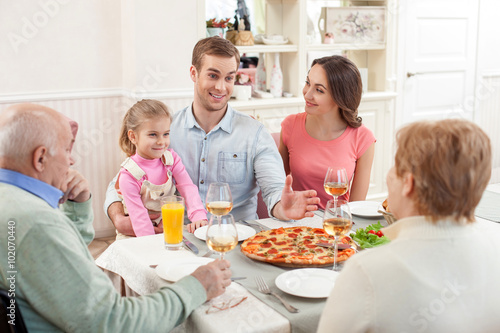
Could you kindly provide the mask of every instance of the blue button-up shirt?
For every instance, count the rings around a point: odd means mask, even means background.
[[[260,188],[264,200],[269,210],[280,200],[286,177],[282,160],[273,138],[261,123],[245,114],[236,111],[228,105],[227,112],[220,122],[208,134],[203,130],[194,118],[191,106],[176,112],[171,128],[171,147],[179,154],[188,173],[199,190],[200,196],[204,204],[209,184],[215,182],[224,182],[229,184],[233,199],[233,209],[231,213],[237,221],[243,219],[257,219],[257,195]]]
[[[62,191],[44,182],[34,178],[25,175],[15,171],[0,168],[0,182],[9,184],[23,189],[39,197],[45,201],[54,208],[58,208],[60,199],[63,195]]]

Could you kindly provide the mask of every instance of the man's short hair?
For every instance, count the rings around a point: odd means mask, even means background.
[[[57,148],[57,142],[59,131],[49,129],[59,125],[54,123],[54,118],[41,111],[34,110],[27,112],[16,112],[10,121],[0,127],[0,157],[15,159],[23,158],[32,153],[35,147],[43,146],[47,147],[49,155],[54,155]]]
[[[198,41],[193,50],[192,57],[192,64],[198,71],[202,69],[203,63],[203,59],[204,55],[212,55],[225,57],[230,58],[235,57],[236,61],[236,66],[235,71],[238,67],[240,62],[240,55],[238,50],[231,42],[226,39],[216,36],[202,39]]]
[[[398,147],[395,157],[396,176],[401,177],[407,172],[413,174],[414,180],[414,202],[418,211],[422,214],[430,217],[435,222],[444,217],[452,217],[456,222],[464,219],[469,222],[474,221],[474,211],[482,196],[491,176],[491,145],[489,137],[480,127],[470,121],[457,119],[448,119],[439,121],[425,121],[412,123],[398,131],[396,141]]]

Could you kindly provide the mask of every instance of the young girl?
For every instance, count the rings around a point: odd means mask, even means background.
[[[129,156],[123,163],[115,186],[123,198],[125,212],[129,214],[136,237],[155,234],[154,226],[161,221],[161,217],[152,222],[149,214],[156,215],[161,212],[161,198],[166,196],[173,195],[176,190],[185,198],[188,217],[192,222],[187,229],[192,232],[198,227],[207,224],[206,211],[199,196],[198,189],[191,180],[180,158],[172,149],[168,149],[170,142],[170,128],[172,117],[166,105],[159,101],[153,100],[143,100],[138,102],[130,108],[124,117],[119,141],[121,149]],[[118,234],[117,239],[124,238],[124,235]]]
[[[369,185],[370,174],[373,161],[375,137],[371,131],[363,125],[357,110],[361,100],[362,88],[361,78],[358,70],[354,63],[342,56],[330,56],[314,60],[303,89],[303,95],[306,103],[305,112],[288,116],[282,123],[281,137],[279,150],[283,160],[286,173],[294,176],[293,189],[298,190],[315,189],[321,200],[320,207],[324,209],[327,201],[333,198],[325,192],[323,187],[324,179],[329,166],[337,166],[346,168],[348,178],[352,181],[349,192],[339,198],[351,201],[365,200]]]

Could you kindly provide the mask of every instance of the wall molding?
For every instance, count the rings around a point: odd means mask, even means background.
[[[500,71],[485,71],[487,72],[483,72],[481,76],[483,77],[481,78],[491,78],[500,77]]]
[[[0,103],[6,104],[10,103],[33,102],[46,101],[65,100],[84,99],[107,98],[112,97],[123,97],[137,100],[150,98],[153,99],[166,99],[193,98],[194,95],[193,90],[168,90],[140,91],[117,88],[104,88],[102,89],[76,90],[66,91],[31,92],[29,93],[4,94],[0,94]]]

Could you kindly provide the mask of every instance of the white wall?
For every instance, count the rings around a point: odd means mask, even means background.
[[[0,1],[0,76],[0,95],[17,94],[47,91],[55,92],[73,90],[82,90],[120,87],[122,78],[121,71],[121,50],[120,1],[79,1],[45,0],[35,1],[23,0],[21,1]]]
[[[139,99],[147,95],[163,100],[175,110],[185,106],[192,100],[193,86],[188,74],[193,46],[197,40],[198,33],[196,1],[134,0],[24,0],[14,1],[0,0],[0,112],[12,103],[24,101],[32,101],[52,107],[77,121],[80,127],[73,153],[76,160],[75,168],[88,178],[93,195],[94,225],[97,237],[113,235],[114,228],[102,210],[107,183],[116,173],[124,157],[117,146],[118,134],[123,114],[134,101],[121,95],[131,95]]]
[[[477,47],[476,81],[475,98],[475,119],[489,135],[492,141],[493,151],[493,166],[491,183],[500,183],[500,30],[498,26],[498,13],[500,13],[500,1],[496,0],[481,0],[479,12],[479,29]]]

